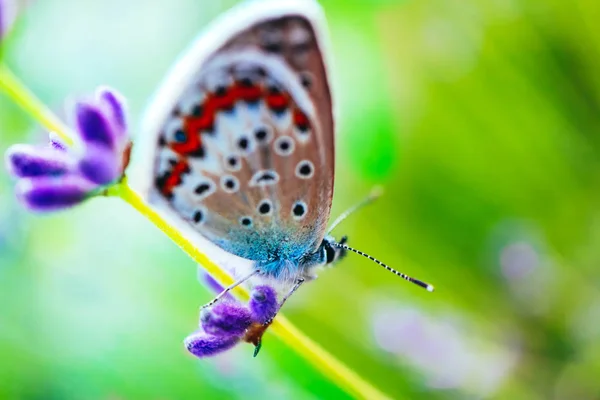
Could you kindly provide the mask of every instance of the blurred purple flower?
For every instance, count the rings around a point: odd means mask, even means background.
[[[0,41],[11,28],[16,16],[17,12],[17,5],[15,0],[0,0]]]
[[[507,346],[499,346],[496,341],[482,339],[476,330],[460,322],[456,315],[445,315],[430,316],[420,310],[403,306],[399,304],[376,304],[372,319],[373,332],[375,340],[381,349],[398,357],[402,363],[408,363],[423,374],[431,389],[458,389],[479,397],[486,397],[495,393],[513,369],[519,356],[519,351],[506,335],[500,342],[507,342]]]
[[[16,186],[17,196],[26,207],[36,211],[53,211],[73,206],[98,193],[103,187],[120,179],[128,163],[130,144],[126,133],[125,112],[124,103],[119,95],[107,88],[99,88],[94,99],[78,102],[75,108],[76,125],[80,140],[78,146],[68,147],[54,134],[50,133],[50,142],[45,148],[22,144],[18,144],[9,148],[6,154],[6,164],[10,173],[19,179]]]
[[[247,305],[242,305],[232,298],[228,300],[222,300],[211,307],[202,310],[200,316],[200,330],[189,336],[185,339],[184,343],[189,352],[200,358],[214,355],[229,349],[242,340],[252,343],[258,344],[270,321],[275,315],[279,307],[276,291],[271,287],[263,285],[255,287],[251,294],[251,298]]]
[[[532,244],[525,241],[518,241],[508,244],[501,250],[500,257],[500,265],[503,273],[507,279],[514,281],[525,278],[528,276],[539,266],[540,260],[538,253]]]

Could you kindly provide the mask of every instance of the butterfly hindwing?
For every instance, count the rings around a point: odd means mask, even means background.
[[[317,248],[323,237],[330,210],[333,186],[334,154],[332,105],[319,31],[318,7],[311,1],[289,0],[270,0],[250,10],[239,9],[215,24],[184,59],[185,67],[176,68],[171,74],[178,74],[179,90],[169,89],[172,102],[162,101],[163,116],[154,127],[154,148],[153,179],[150,185],[150,199],[157,199],[197,232],[229,252],[251,260],[296,259]]]

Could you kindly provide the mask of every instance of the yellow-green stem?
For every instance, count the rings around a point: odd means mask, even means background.
[[[283,315],[279,314],[273,322],[269,330],[277,335],[292,349],[305,358],[340,387],[353,397],[372,400],[387,399],[389,398],[375,388],[305,335],[286,319]],[[106,190],[108,195],[120,198],[125,201],[160,229],[189,255],[194,260],[200,264],[212,275],[225,285],[232,283],[232,279],[227,273],[214,263],[175,228],[171,226],[130,187],[125,179]],[[0,66],[0,88],[27,111],[47,129],[57,133],[66,143],[74,143],[68,128],[51,112],[4,66]],[[238,292],[247,298],[248,293],[241,287]]]
[[[11,99],[42,124],[48,130],[55,133],[68,145],[73,145],[73,135],[70,134],[70,129],[33,94],[20,81],[6,66],[0,63],[0,89],[4,91]]]
[[[276,334],[293,349],[309,360],[319,369],[349,393],[359,398],[372,399],[386,399],[384,395],[306,336],[283,316],[279,314],[268,329]],[[233,283],[232,278],[198,249],[191,244],[179,231],[165,222],[160,215],[146,204],[141,197],[124,181],[110,188],[108,194],[122,199],[128,203],[160,229],[194,260],[200,264],[212,275],[225,285]],[[249,296],[244,289],[240,288],[239,292],[245,297]]]

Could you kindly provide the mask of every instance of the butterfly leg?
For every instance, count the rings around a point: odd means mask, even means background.
[[[209,307],[213,305],[226,295],[233,289],[246,281],[255,275],[259,273],[259,270],[253,270],[251,273],[238,280],[232,284],[227,287],[212,300],[208,303],[201,307],[203,309]]]
[[[281,309],[282,308],[284,304],[288,299],[306,280],[304,277],[298,277],[296,280],[294,285],[290,290],[283,298],[279,305],[279,309]],[[275,313],[264,325],[266,326],[272,323],[273,319],[274,319],[276,315]]]

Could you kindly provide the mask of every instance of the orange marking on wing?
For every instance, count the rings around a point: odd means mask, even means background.
[[[275,110],[282,111],[286,109],[289,105],[290,101],[289,97],[283,93],[274,93],[266,95],[266,102],[269,108]]]
[[[301,129],[305,129],[309,127],[309,120],[307,116],[299,109],[295,109],[293,115],[293,119],[294,123],[297,127]]]
[[[163,187],[161,191],[164,195],[168,196],[172,194],[174,188],[182,183],[182,175],[189,171],[189,167],[186,161],[179,161],[173,168],[168,175]]]
[[[234,87],[235,98],[250,102],[254,102],[259,100],[263,95],[263,90],[260,86],[256,85],[245,86],[239,83],[237,83]]]

